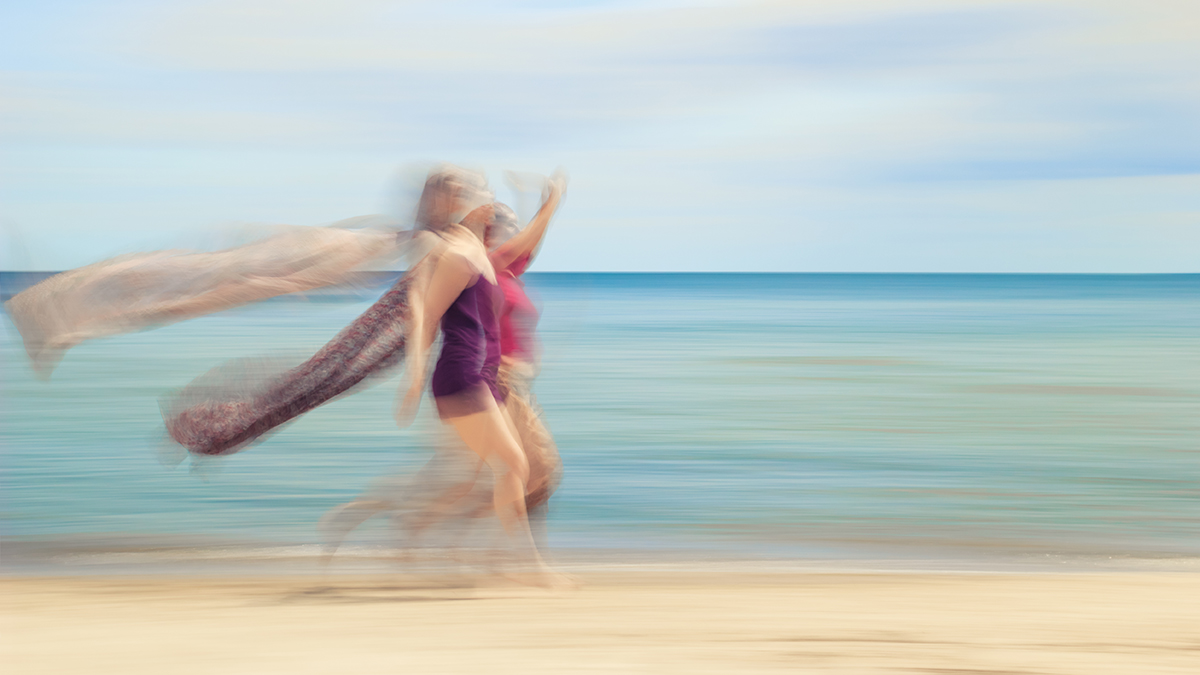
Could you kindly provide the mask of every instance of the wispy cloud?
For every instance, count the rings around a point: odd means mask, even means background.
[[[1082,181],[1102,194],[1112,179],[1130,179],[1126,211],[1186,224],[1195,202],[1159,216],[1144,182],[1161,176],[1166,190],[1185,188],[1167,177],[1200,174],[1200,6],[1182,3],[873,0],[840,2],[684,3],[581,2],[576,4],[352,1],[345,2],[223,1],[53,6],[13,14],[20,38],[0,50],[3,63],[0,139],[16,151],[0,170],[18,181],[0,189],[7,211],[24,223],[62,213],[43,201],[48,185],[70,193],[79,175],[62,166],[61,183],[29,177],[29,164],[72,147],[102,164],[107,153],[156,153],[175,165],[210,166],[220,154],[244,163],[224,173],[247,180],[240,190],[214,187],[227,181],[198,179],[175,190],[180,204],[202,218],[228,218],[232,207],[289,220],[331,220],[369,189],[349,183],[390,162],[440,158],[533,169],[566,162],[578,177],[566,217],[616,228],[650,217],[638,236],[665,242],[707,222],[715,233],[747,217],[792,245],[816,246],[829,267],[927,268],[938,265],[917,245],[888,239],[896,222],[918,229],[941,217],[992,228],[988,253],[965,257],[981,239],[937,230],[959,245],[959,267],[1026,268],[1031,254],[1004,234],[1051,212],[1066,220],[1086,187],[1044,194],[1038,185]],[[307,165],[333,197],[265,213],[251,207],[255,192],[268,202],[289,192],[280,180],[262,175],[275,165],[288,177]],[[730,243],[700,235],[674,260],[669,246],[659,258],[660,268],[728,267]],[[1089,254],[1056,243],[1063,269],[1118,264],[1125,225],[1109,221],[1114,256]],[[647,263],[617,253],[594,258],[548,250],[546,263],[581,268],[638,267]],[[738,268],[803,269],[814,263],[794,254],[791,263],[746,243]],[[1172,253],[1144,249],[1124,269],[1176,265]],[[114,221],[137,222],[132,193]],[[1007,199],[1040,204],[1041,211],[1009,212]],[[853,244],[827,235],[837,229],[865,233]],[[871,253],[873,231],[887,255]],[[219,212],[209,204],[228,196]]]

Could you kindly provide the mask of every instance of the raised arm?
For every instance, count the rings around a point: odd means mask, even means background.
[[[489,255],[494,267],[497,271],[506,269],[517,260],[527,255],[531,258],[535,255],[543,239],[551,219],[559,205],[565,189],[565,179],[557,176],[548,181],[546,199],[535,216],[526,227]]]
[[[431,265],[432,269],[428,271],[422,270],[410,290],[410,314],[411,318],[406,346],[410,379],[408,391],[401,400],[399,396],[395,414],[397,422],[402,426],[407,426],[416,414],[425,384],[429,350],[436,336],[442,317],[456,299],[469,285],[477,271],[459,254],[447,252],[432,260],[426,260],[421,265]]]

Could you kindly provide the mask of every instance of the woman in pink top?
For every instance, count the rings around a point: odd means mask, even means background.
[[[521,278],[539,249],[551,219],[559,205],[565,189],[565,177],[557,175],[548,182],[543,205],[528,226],[513,235],[517,218],[506,205],[494,205],[495,218],[487,240],[491,259],[503,300],[499,316],[500,324],[501,356],[498,385],[505,398],[505,407],[517,431],[530,465],[530,476],[526,488],[526,509],[540,522],[544,519],[546,503],[561,480],[561,461],[552,437],[541,420],[541,413],[530,387],[538,369],[538,351],[536,333],[538,310],[526,293]]]

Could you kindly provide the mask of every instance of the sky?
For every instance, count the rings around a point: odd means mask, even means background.
[[[1191,0],[862,0],[767,2],[492,2],[339,0],[41,1],[0,4],[0,269],[64,270],[130,251],[197,245],[221,229],[246,223],[323,224],[361,214],[404,211],[397,188],[430,162],[449,161],[486,170],[504,200],[503,171],[570,171],[570,189],[535,267],[540,271],[973,272],[1199,272],[1200,260],[1200,4]]]

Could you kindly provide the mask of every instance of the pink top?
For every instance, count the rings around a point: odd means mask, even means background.
[[[535,331],[539,316],[538,310],[525,292],[523,284],[519,278],[525,271],[530,261],[529,254],[520,257],[503,270],[497,270],[496,279],[503,297],[503,302],[499,317],[500,335],[500,350],[502,356],[510,356],[526,361],[534,361],[536,349]]]

